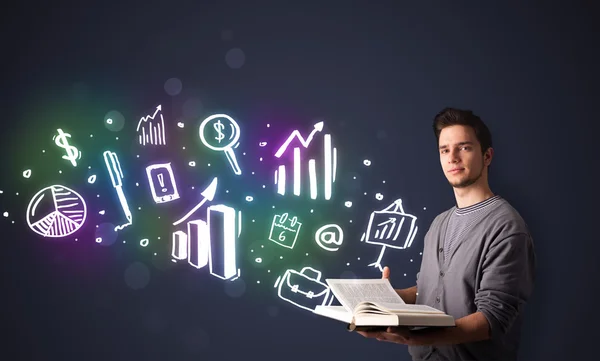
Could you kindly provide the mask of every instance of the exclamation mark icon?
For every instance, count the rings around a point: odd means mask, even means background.
[[[165,188],[164,181],[164,175],[161,173],[160,172],[157,176],[158,179],[163,192],[165,192],[168,190]]]

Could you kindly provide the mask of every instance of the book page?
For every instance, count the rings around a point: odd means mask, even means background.
[[[444,312],[442,311],[426,305],[416,304],[405,304],[374,302],[369,302],[365,303],[363,302],[357,306],[354,312],[357,313],[373,313],[414,314],[444,314]]]
[[[334,295],[338,300],[348,311],[352,313],[357,305],[361,302],[373,302],[385,304],[400,305],[406,304],[395,291],[387,279],[325,279]]]

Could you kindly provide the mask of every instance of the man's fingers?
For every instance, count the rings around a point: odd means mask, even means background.
[[[381,332],[372,332],[362,331],[358,331],[356,332],[363,336],[367,338],[377,338],[380,333]]]
[[[406,327],[388,327],[386,331],[388,333],[392,333],[398,335],[404,336],[405,337],[409,337],[411,334],[410,330]]]
[[[382,272],[382,279],[389,279],[390,275],[390,269],[387,265],[386,268],[385,266]]]

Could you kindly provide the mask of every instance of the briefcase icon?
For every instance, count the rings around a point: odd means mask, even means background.
[[[321,281],[321,272],[311,267],[304,267],[300,272],[290,269],[285,272],[283,276],[279,277],[274,285],[278,288],[278,296],[282,299],[296,306],[312,312],[318,305],[331,305],[334,297],[328,286]]]

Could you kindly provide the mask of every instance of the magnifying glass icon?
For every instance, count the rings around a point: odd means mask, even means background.
[[[199,129],[199,135],[202,142],[206,147],[212,150],[224,152],[235,174],[240,176],[241,170],[232,147],[236,145],[239,140],[240,134],[240,129],[236,121],[226,114],[214,114],[203,120]]]

